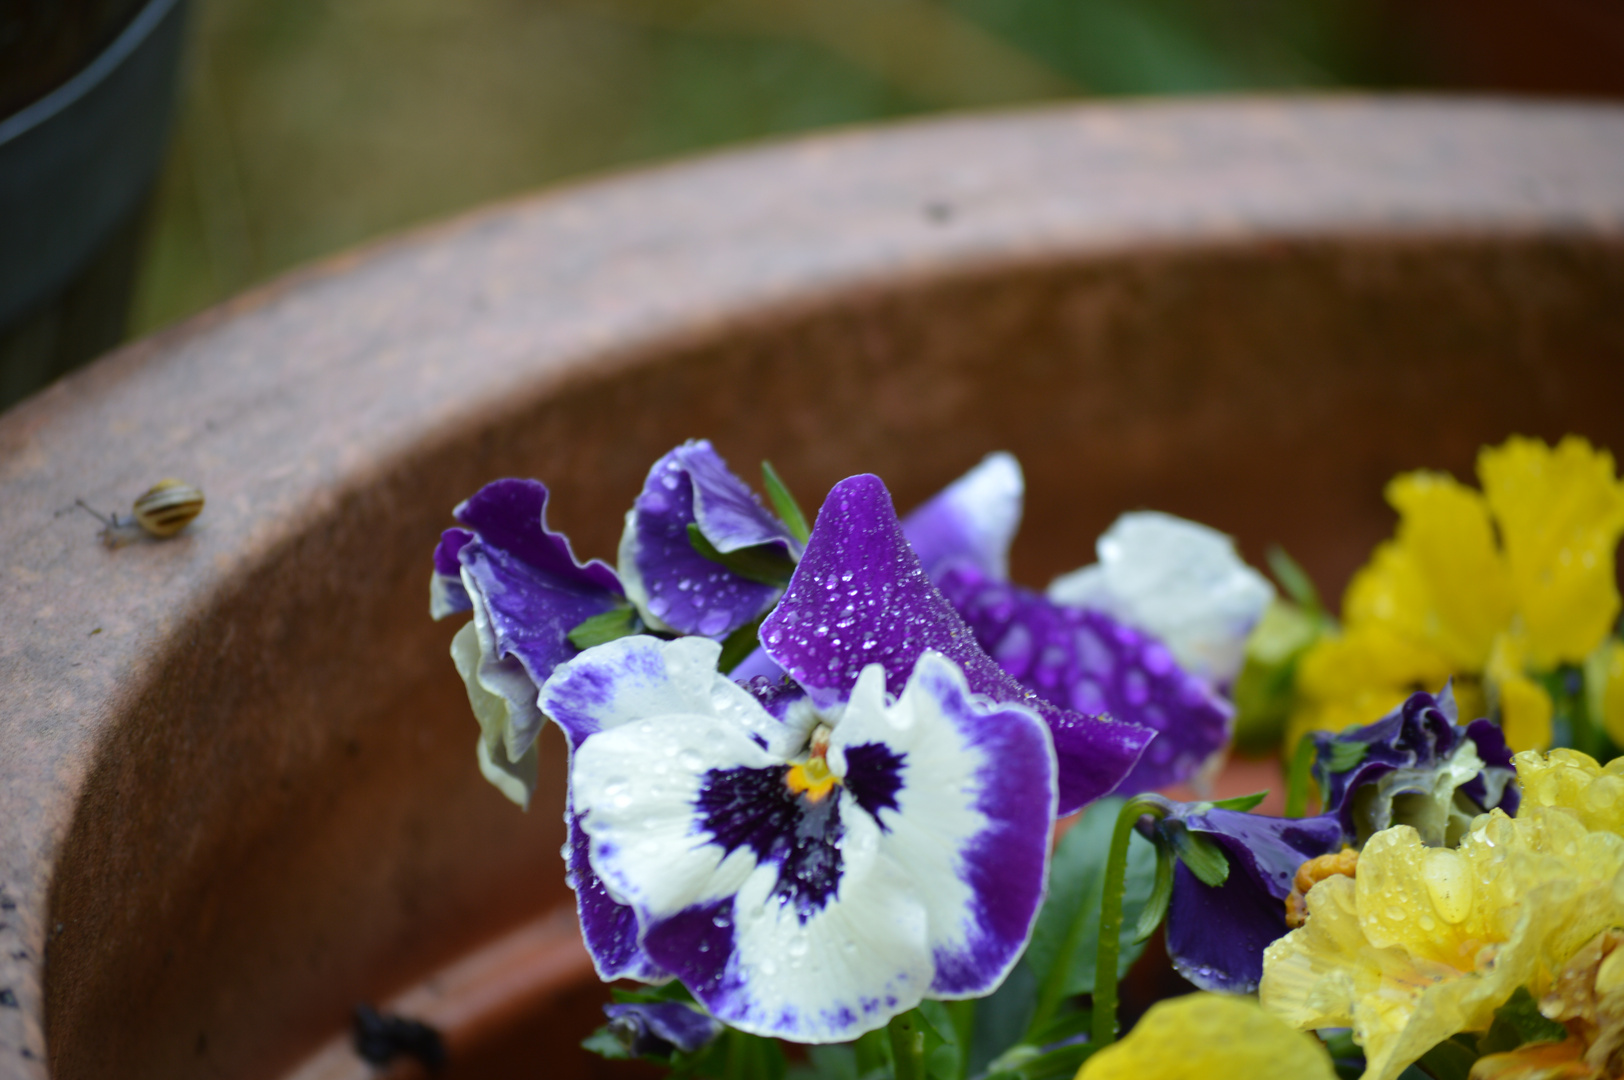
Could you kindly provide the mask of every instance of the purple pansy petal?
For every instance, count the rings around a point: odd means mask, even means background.
[[[689,712],[654,716],[599,732],[581,743],[572,768],[572,787],[591,846],[591,861],[612,893],[636,908],[647,954],[682,980],[714,1016],[745,1031],[809,1042],[845,1041],[916,1005],[926,993],[948,997],[983,993],[995,986],[1021,952],[1041,898],[1054,796],[1052,749],[1041,721],[1025,708],[993,706],[974,696],[950,660],[928,653],[894,704],[888,703],[884,672],[876,664],[863,673],[844,707],[829,715],[828,764],[836,783],[821,799],[796,794],[786,782],[792,758],[767,752],[744,727],[726,717]]]
[[[606,982],[621,978],[629,978],[651,983],[663,982],[671,977],[646,954],[640,943],[640,931],[634,909],[618,902],[611,896],[591,866],[589,855],[589,841],[572,807],[564,813],[570,836],[564,852],[566,863],[566,882],[575,893],[582,936],[600,979]]]
[[[773,544],[789,557],[798,557],[802,546],[782,523],[764,508],[755,494],[734,474],[706,439],[687,442],[671,453],[692,481],[694,518],[704,535],[717,550],[725,553],[764,544]]]
[[[936,583],[973,631],[979,644],[1012,676],[1050,703],[1086,714],[1104,714],[1154,730],[1158,735],[1115,793],[1130,795],[1188,781],[1221,760],[1230,740],[1234,709],[1198,678],[1182,670],[1162,643],[1101,613],[1058,605],[1032,590],[993,579],[964,562],[948,568]]]
[[[539,706],[564,729],[574,749],[591,736],[646,717],[670,714],[693,714],[721,716],[751,735],[760,744],[782,754],[804,742],[805,730],[792,728],[766,712],[751,692],[716,671],[721,644],[707,638],[689,636],[669,641],[645,635],[633,635],[590,648],[557,668],[539,692]]]
[[[1181,864],[1177,865],[1167,919],[1166,939],[1170,957],[1179,973],[1203,990],[1251,994],[1261,978],[1264,948],[1287,932],[1284,903],[1298,869],[1309,859],[1340,849],[1343,829],[1332,814],[1300,819],[1284,819],[1213,808],[1208,804],[1173,804],[1173,811],[1157,828],[1184,828],[1207,837],[1221,846],[1230,863],[1229,876],[1221,886],[1206,886]]]
[[[1456,723],[1457,709],[1450,685],[1436,696],[1419,691],[1376,723],[1338,733],[1313,733],[1319,756],[1314,772],[1324,794],[1327,812],[1337,814],[1349,839],[1361,841],[1397,822],[1415,826],[1425,843],[1436,846],[1452,842],[1478,813],[1497,808],[1515,810],[1514,770],[1504,741],[1487,721],[1463,727]],[[1357,761],[1341,771],[1329,771],[1339,746],[1358,748]],[[1363,788],[1374,790],[1356,798]]]
[[[762,510],[767,526],[753,521],[740,503],[753,503],[753,496],[725,467],[706,442],[695,442],[677,448],[655,463],[626,520],[619,553],[619,565],[628,595],[652,628],[721,639],[759,616],[779,594],[779,588],[746,579],[695,551],[687,528],[697,523],[717,550],[736,550],[740,540],[760,535],[774,523]],[[689,463],[698,463],[705,488],[698,487]],[[708,524],[721,527],[720,542],[704,528]],[[787,552],[791,542],[785,529],[778,527]],[[700,522],[695,511],[703,506],[707,521]]]
[[[962,559],[1000,581],[1008,577],[1008,550],[1018,528],[1022,513],[1024,482],[1018,461],[1006,451],[988,454],[978,465],[906,516],[901,523],[905,536],[929,575],[936,579],[947,565]]]
[[[1217,686],[1233,682],[1244,661],[1245,641],[1275,594],[1270,582],[1239,559],[1232,538],[1206,526],[1163,513],[1146,511],[1123,514],[1097,541],[1098,562],[1055,580],[1048,589],[1049,598],[1057,603],[1101,611],[1166,643],[1185,669]]]
[[[728,675],[736,681],[746,682],[759,676],[774,681],[787,677],[785,673],[759,645],[741,661]]]
[[[470,610],[473,605],[461,581],[461,564],[458,555],[462,547],[474,539],[474,533],[454,527],[445,531],[434,552],[434,570],[431,576],[431,590],[430,609],[431,617],[438,621],[452,614]]]
[[[887,673],[887,690],[897,694],[927,648],[944,654],[962,670],[972,691],[996,702],[1024,705],[1037,711],[1051,730],[1059,763],[1059,813],[1068,813],[1114,789],[1132,769],[1155,733],[1135,725],[1086,716],[1057,707],[1019,684],[979,647],[970,629],[928,577],[904,537],[888,493],[878,477],[862,474],[837,483],[822,506],[806,549],[783,599],[762,624],[762,642],[768,654],[824,707],[845,699],[868,663],[882,663]]]
[[[698,1010],[680,1002],[614,1004],[604,1005],[604,1011],[611,1021],[611,1028],[628,1044],[628,1048],[633,1055],[668,1057],[674,1049],[694,1054],[720,1035],[724,1029],[723,1025]]]
[[[455,509],[454,518],[475,533],[480,546],[499,549],[563,586],[582,592],[606,592],[622,596],[621,586],[612,568],[595,558],[583,564],[575,558],[566,537],[547,528],[545,520],[548,490],[540,481],[504,478],[487,485]]]

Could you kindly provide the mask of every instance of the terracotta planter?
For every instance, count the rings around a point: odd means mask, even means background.
[[[1572,430],[1624,452],[1624,109],[1461,101],[1335,99],[1061,108],[854,131],[699,161],[518,201],[315,267],[106,359],[0,418],[0,686],[0,990],[0,1076],[100,1077],[366,1075],[323,1042],[341,1036],[352,1003],[401,995],[446,1026],[463,1075],[503,1076],[494,1058],[512,1050],[536,1073],[565,1076],[593,1002],[569,919],[560,863],[563,746],[549,733],[536,808],[522,815],[478,778],[474,726],[445,651],[454,628],[427,619],[428,552],[455,501],[500,474],[543,476],[578,550],[611,556],[619,518],[652,458],[685,436],[708,434],[741,467],[767,455],[806,498],[853,471],[878,471],[907,505],[999,446],[1016,451],[1028,470],[1030,513],[1016,553],[1016,576],[1035,583],[1087,560],[1092,539],[1120,509],[1153,505],[1231,530],[1252,557],[1279,540],[1333,590],[1392,524],[1380,488],[1393,471],[1427,464],[1467,474],[1477,445],[1519,431],[1553,437]],[[112,508],[171,473],[202,484],[209,508],[182,538],[106,551],[73,498]]]

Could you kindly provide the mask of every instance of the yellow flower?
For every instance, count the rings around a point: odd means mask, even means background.
[[[1253,998],[1209,993],[1196,993],[1158,1003],[1150,1009],[1126,1037],[1088,1058],[1075,1080],[1178,1080],[1199,1076],[1237,1076],[1252,1080],[1331,1080],[1335,1076],[1330,1057],[1317,1039],[1296,1030],[1264,1011]]]
[[[1433,1046],[1459,1031],[1486,1031],[1496,1010],[1521,986],[1539,999],[1582,947],[1605,930],[1624,925],[1624,836],[1616,830],[1624,817],[1624,760],[1603,769],[1581,754],[1558,750],[1549,756],[1520,754],[1517,763],[1525,800],[1515,820],[1498,811],[1479,817],[1457,850],[1424,847],[1414,829],[1402,825],[1374,835],[1360,854],[1357,878],[1334,876],[1316,884],[1307,895],[1308,922],[1267,947],[1260,993],[1264,1006],[1298,1028],[1352,1027],[1367,1056],[1367,1080],[1390,1080]]]
[[[1344,634],[1324,640],[1304,655],[1297,674],[1300,700],[1287,734],[1290,743],[1310,729],[1336,730],[1377,719],[1417,688],[1434,690],[1451,676],[1466,676],[1457,693],[1480,677],[1515,749],[1543,747],[1550,741],[1552,702],[1530,673],[1583,662],[1602,644],[1621,607],[1612,557],[1624,527],[1624,484],[1616,480],[1613,456],[1569,435],[1554,449],[1537,440],[1517,437],[1479,454],[1480,493],[1445,474],[1423,471],[1400,475],[1389,484],[1385,495],[1400,517],[1395,538],[1378,546],[1369,564],[1355,575],[1343,600]],[[1617,712],[1608,714],[1624,734],[1624,654],[1618,656]]]

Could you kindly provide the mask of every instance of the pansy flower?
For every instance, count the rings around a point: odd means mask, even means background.
[[[1221,763],[1233,723],[1233,708],[1216,692],[1217,683],[1234,678],[1230,654],[1238,657],[1247,632],[1273,593],[1266,582],[1240,562],[1229,539],[1207,528],[1159,513],[1126,514],[1098,543],[1101,562],[1060,580],[1047,596],[1008,582],[1007,551],[1019,523],[1024,486],[1018,466],[1009,454],[994,454],[903,520],[904,531],[928,572],[975,634],[977,641],[1017,681],[1049,703],[1088,714],[1105,714],[1153,729],[1160,734],[1118,793],[1128,795],[1202,777]]]
[[[785,524],[772,515],[705,440],[690,440],[662,457],[652,466],[643,488],[627,515],[618,556],[618,569],[627,594],[649,629],[680,634],[695,634],[719,640],[760,617],[775,601],[782,590],[779,574],[786,580],[802,546]],[[738,556],[753,555],[756,573],[740,573]],[[717,556],[735,556],[733,567],[718,560]]]
[[[1355,575],[1343,600],[1344,633],[1318,643],[1303,657],[1298,672],[1299,706],[1292,717],[1289,742],[1310,730],[1339,730],[1396,705],[1413,690],[1463,676],[1480,681],[1514,749],[1545,747],[1552,739],[1553,701],[1535,676],[1585,662],[1604,642],[1621,608],[1613,557],[1624,526],[1624,485],[1616,478],[1613,456],[1569,435],[1554,449],[1537,440],[1517,437],[1480,453],[1477,465],[1481,493],[1442,473],[1421,471],[1401,475],[1389,484],[1385,496],[1400,516],[1396,536],[1378,547],[1370,563]]]
[[[1589,762],[1587,784],[1551,783],[1543,798],[1525,798],[1515,819],[1496,809],[1478,819],[1456,849],[1428,847],[1414,828],[1402,824],[1373,835],[1360,854],[1356,877],[1336,875],[1319,882],[1307,893],[1307,923],[1267,948],[1260,992],[1264,1006],[1298,1028],[1351,1027],[1367,1058],[1366,1080],[1390,1080],[1441,1041],[1461,1031],[1487,1031],[1500,1007],[1521,987],[1539,1000],[1586,945],[1611,928],[1624,926],[1624,835],[1598,825],[1616,820],[1618,811],[1594,806],[1614,777]],[[1538,755],[1518,755],[1518,772],[1538,773]]]
[[[571,799],[597,880],[634,917],[649,965],[679,977],[713,1015],[742,1030],[808,1042],[841,1041],[878,1026],[925,998],[979,997],[998,985],[1023,950],[1042,896],[1057,780],[1071,798],[1093,798],[1120,782],[1151,736],[1145,730],[1044,709],[975,646],[971,635],[930,582],[904,538],[883,484],[865,475],[838,484],[824,504],[787,593],[762,628],[770,657],[795,681],[737,683],[717,674],[715,642],[629,637],[594,648],[558,668],[542,690],[542,704],[575,741]]]
[[[1203,990],[1231,993],[1254,993],[1263,974],[1264,949],[1288,931],[1286,902],[1299,869],[1308,861],[1337,851],[1343,843],[1342,827],[1332,814],[1297,819],[1272,817],[1216,807],[1209,803],[1179,803],[1163,802],[1165,816],[1148,827],[1176,852],[1184,845],[1181,833],[1193,834],[1217,846],[1228,862],[1228,874],[1221,884],[1212,885],[1202,882],[1183,860],[1176,863],[1166,919],[1166,946],[1174,968],[1186,979]]]
[[[725,1029],[718,1021],[685,1003],[672,1001],[615,1003],[603,1006],[609,1020],[608,1031],[633,1056],[669,1059],[674,1052],[693,1054],[717,1039]]]
[[[477,755],[483,775],[513,801],[526,806],[536,778],[534,743],[545,718],[537,703],[537,690],[558,663],[577,653],[567,634],[582,622],[624,604],[624,594],[614,571],[600,561],[578,562],[564,536],[546,527],[547,488],[537,481],[509,479],[489,483],[453,512],[462,526],[447,530],[435,550],[430,609],[436,619],[471,609],[474,618],[455,635],[451,652],[481,726]]]
[[[1361,844],[1373,834],[1399,823],[1415,827],[1423,842],[1431,846],[1455,845],[1477,815],[1497,807],[1514,814],[1518,801],[1512,757],[1500,728],[1483,718],[1464,726],[1459,725],[1457,707],[1450,685],[1437,696],[1418,691],[1376,723],[1334,734],[1317,732],[1315,773],[1328,812],[1337,816],[1350,843]]]

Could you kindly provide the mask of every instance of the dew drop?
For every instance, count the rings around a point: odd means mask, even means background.
[[[1464,921],[1473,909],[1474,886],[1466,864],[1458,852],[1447,849],[1436,849],[1428,852],[1422,871],[1422,877],[1435,909],[1441,917],[1451,924],[1458,924]]]

